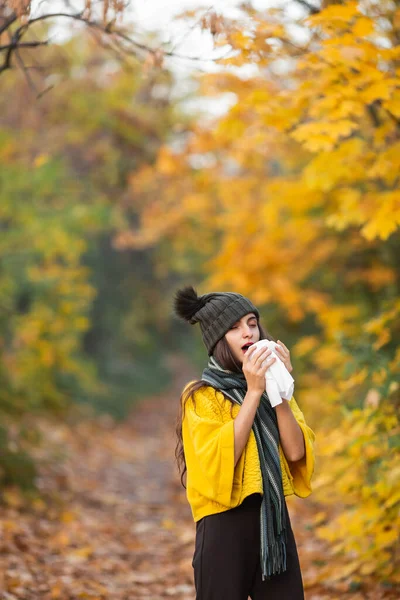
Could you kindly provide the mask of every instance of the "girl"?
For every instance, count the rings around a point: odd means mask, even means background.
[[[178,419],[176,456],[183,485],[183,475],[187,473],[186,492],[196,526],[196,536],[193,562],[196,600],[247,600],[249,595],[253,600],[304,600],[304,593],[298,555],[285,498],[291,494],[306,498],[311,492],[311,479],[314,469],[314,433],[306,423],[302,413],[293,397],[272,408],[265,390],[265,372],[276,359],[268,348],[256,349],[250,355],[247,348],[261,339],[274,339],[260,326],[258,309],[249,300],[238,293],[218,292],[198,296],[193,286],[176,291],[174,308],[177,315],[192,324],[199,323],[210,360],[199,381],[191,382],[183,391]],[[290,351],[279,340],[276,352],[291,373]]]

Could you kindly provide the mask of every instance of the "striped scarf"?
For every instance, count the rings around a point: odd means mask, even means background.
[[[279,454],[279,432],[275,410],[271,407],[267,393],[263,392],[252,426],[258,448],[263,484],[263,498],[260,510],[260,552],[262,576],[262,580],[269,579],[273,575],[286,571],[286,551],[287,533],[286,528],[285,499],[283,491],[282,477]],[[212,355],[202,375],[202,380],[221,391],[234,402],[241,405],[247,391],[247,382],[243,373],[236,373],[223,369]]]

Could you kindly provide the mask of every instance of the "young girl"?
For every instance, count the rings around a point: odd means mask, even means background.
[[[304,600],[304,593],[298,555],[285,498],[290,493],[305,498],[312,492],[311,479],[314,469],[314,433],[307,424],[293,396],[273,408],[265,391],[265,373],[276,359],[268,348],[256,349],[250,354],[247,348],[261,339],[274,340],[261,326],[257,309],[250,300],[237,293],[219,292],[198,296],[192,286],[177,291],[174,301],[174,308],[177,315],[192,324],[199,323],[209,359],[201,380],[189,383],[182,392],[180,413],[178,417],[176,455],[183,485],[183,475],[187,473],[186,492],[196,526],[196,536],[193,562],[196,600],[248,600]],[[275,352],[291,373],[290,351],[279,341]]]

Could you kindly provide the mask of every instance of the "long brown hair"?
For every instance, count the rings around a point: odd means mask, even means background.
[[[184,416],[185,405],[188,399],[192,396],[193,402],[195,403],[194,393],[203,387],[211,385],[203,380],[196,380],[181,394],[176,424],[176,435],[177,441],[175,451],[175,457],[179,473],[182,486],[186,489],[183,479],[187,470],[184,452],[182,433],[182,423]],[[213,355],[219,364],[225,369],[238,373],[242,372],[242,364],[238,362],[235,358],[224,335],[217,343],[213,351]],[[266,329],[257,320],[260,334],[260,339],[266,339],[275,341]],[[230,399],[226,397],[231,403],[231,417],[232,413],[233,404]]]

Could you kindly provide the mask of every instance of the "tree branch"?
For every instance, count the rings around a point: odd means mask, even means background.
[[[4,24],[0,26],[0,35],[5,31],[17,20],[17,16],[16,13],[13,13],[9,19],[5,21],[5,23]]]
[[[24,32],[34,23],[54,18],[69,18],[81,22],[90,27],[95,28],[106,34],[111,34],[113,33],[122,36],[121,32],[115,31],[112,28],[112,23],[107,23],[105,26],[96,21],[91,20],[86,18],[83,11],[76,13],[65,13],[61,12],[55,13],[50,13],[31,19],[25,24],[20,27]],[[146,52],[154,53],[155,50],[126,36],[130,43],[139,49]]]
[[[304,7],[308,10],[310,14],[318,14],[321,10],[321,9],[310,3],[306,0],[295,0],[297,3]]]
[[[20,43],[14,42],[10,42],[10,44],[0,46],[0,51],[2,51],[6,50],[10,48],[14,49],[19,48],[35,47],[44,45],[48,45],[48,39],[43,41],[21,42]]]
[[[20,55],[19,50],[20,46],[18,46],[15,51],[17,60],[23,72],[28,84],[34,92],[38,95],[38,91],[29,73],[26,69],[25,65]]]
[[[24,22],[14,31],[9,44],[0,45],[0,53],[4,52],[5,54],[3,63],[0,67],[0,73],[12,67],[12,58],[13,52],[17,52],[18,48],[33,48],[44,45],[48,45],[49,41],[37,41],[21,42],[22,38],[34,24],[48,20],[63,18],[71,19],[82,23],[93,30],[106,35],[109,39],[113,41],[116,47],[112,48],[114,52],[118,51],[127,55],[135,56],[139,59],[144,56],[152,56],[154,59],[154,64],[161,66],[162,62],[164,56],[174,58],[202,62],[207,62],[216,58],[204,58],[189,56],[185,56],[175,53],[174,49],[168,51],[158,48],[153,48],[136,40],[129,35],[121,28],[114,29],[114,21],[103,23],[99,21],[93,20],[84,11],[74,12],[68,12],[60,11],[40,15],[32,18]],[[19,18],[14,12],[1,27],[0,32],[5,31]],[[24,69],[26,78],[26,66]],[[70,6],[68,2],[66,6]]]

